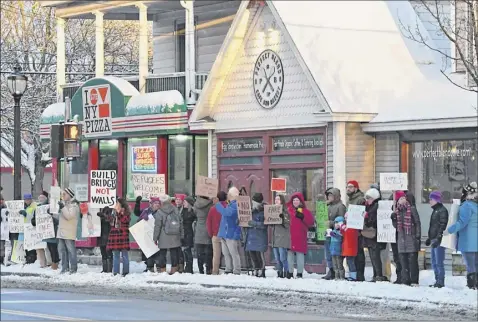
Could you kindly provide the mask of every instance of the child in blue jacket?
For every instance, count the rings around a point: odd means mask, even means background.
[[[345,270],[343,264],[342,247],[343,237],[341,232],[341,228],[345,221],[344,217],[340,216],[335,219],[334,224],[334,229],[330,232],[331,237],[330,252],[331,252],[334,269],[335,273],[335,280],[345,280]]]

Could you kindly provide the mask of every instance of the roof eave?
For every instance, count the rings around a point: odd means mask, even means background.
[[[457,128],[463,128],[478,127],[478,121],[476,117],[470,117],[465,117],[442,119],[413,120],[404,121],[384,122],[373,122],[362,125],[363,132],[390,132],[414,130],[442,129]]]

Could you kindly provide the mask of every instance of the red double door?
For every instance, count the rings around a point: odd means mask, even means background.
[[[239,189],[245,187],[248,196],[252,196],[258,192],[263,193],[264,201],[269,202],[270,194],[269,183],[269,179],[267,173],[263,170],[242,170],[238,171],[236,170],[234,171],[220,171],[220,178],[219,186],[220,190],[227,192],[233,186]]]

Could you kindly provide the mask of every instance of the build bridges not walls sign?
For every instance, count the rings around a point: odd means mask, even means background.
[[[115,170],[92,170],[90,174],[90,207],[100,209],[106,207],[113,207],[116,201],[117,174]]]

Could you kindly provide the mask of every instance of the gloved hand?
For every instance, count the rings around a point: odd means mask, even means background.
[[[391,215],[391,219],[392,221],[396,221],[397,219],[397,214],[396,213],[392,213]]]
[[[249,221],[248,224],[249,227],[254,227],[255,224],[254,221]]]
[[[364,212],[364,217],[365,219],[368,218],[368,212]]]
[[[158,241],[154,241],[155,245],[158,246]]]
[[[20,214],[25,217],[27,216],[27,214],[25,210],[20,210],[19,213]]]
[[[59,201],[58,204],[60,210],[62,210],[64,207],[64,203],[61,201]]]
[[[430,246],[431,242],[432,241],[428,238],[425,242],[426,247],[427,246]]]
[[[440,246],[440,241],[438,239],[434,239],[432,240],[431,241],[431,247],[434,248],[438,248],[436,247]]]
[[[284,219],[284,214],[282,213],[278,216],[282,219]]]
[[[140,203],[142,200],[142,196],[137,196],[136,199],[136,203]]]
[[[7,217],[9,215],[9,211],[6,211],[5,214]]]
[[[447,236],[451,234],[447,231],[449,230],[444,230],[443,235],[443,236]]]
[[[296,217],[302,220],[304,218],[304,214],[302,213],[296,212]]]

